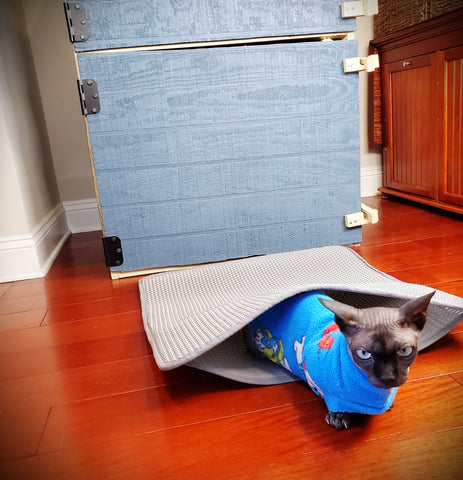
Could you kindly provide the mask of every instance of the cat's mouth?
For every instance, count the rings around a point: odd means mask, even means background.
[[[399,378],[383,380],[375,378],[368,378],[369,382],[374,386],[378,388],[389,389],[401,386],[403,384],[406,382],[407,378]]]

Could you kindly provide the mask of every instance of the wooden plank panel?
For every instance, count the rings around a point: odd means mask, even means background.
[[[34,295],[24,298],[20,297],[16,298],[11,298],[3,300],[0,305],[0,314],[9,314],[21,312],[25,312],[33,310],[41,310],[47,308],[47,301],[45,295]]]
[[[46,313],[47,313],[47,309],[40,309],[38,310],[33,310],[25,312],[13,313],[8,314],[0,315],[0,333],[3,332],[39,326],[43,320]]]
[[[132,293],[128,293],[98,300],[88,302],[74,303],[66,305],[51,305],[48,310],[42,323],[42,326],[54,324],[71,322],[84,319],[115,315],[128,312],[140,311],[140,303],[139,292],[137,291]]]
[[[228,195],[208,198],[196,198],[182,201],[160,202],[156,204],[138,204],[113,207],[103,206],[102,210],[107,234],[115,232],[123,238],[144,237],[179,236],[184,235],[204,234],[216,232],[241,232],[245,229],[254,229],[258,231],[261,227],[272,226],[276,229],[283,224],[293,224],[300,225],[315,219],[322,223],[324,218],[335,218],[341,204],[344,210],[338,213],[339,221],[343,220],[342,213],[351,213],[356,206],[355,200],[349,199],[350,185],[339,186],[325,186],[309,189],[278,192],[271,192],[265,195],[261,194]],[[243,252],[247,254],[267,253],[263,252]]]
[[[463,278],[463,260],[448,263],[436,265],[435,264],[432,270],[426,267],[421,267],[411,268],[394,272],[390,272],[394,277],[406,282],[413,282],[425,284],[430,284],[460,280]]]
[[[368,224],[363,226],[363,235],[366,241],[370,245],[379,245],[387,243],[397,243],[409,240],[417,241],[435,237],[461,235],[462,229],[461,219],[443,216],[439,219],[440,225],[437,231],[435,227],[435,221],[436,217],[430,212],[419,212],[415,215],[406,215],[394,217],[380,217],[379,223],[374,226]],[[400,225],[400,229],[396,228]]]
[[[288,439],[288,434],[282,434],[277,441],[266,440],[265,424],[257,424],[256,416],[243,419],[243,425],[223,420],[223,426],[216,430],[210,425],[201,425],[198,436],[193,426],[181,430],[130,438],[125,440],[109,442],[94,446],[36,456],[4,464],[4,480],[15,480],[32,476],[36,480],[79,480],[83,478],[94,480],[101,478],[124,479],[133,476],[141,480],[152,479],[154,470],[165,480],[182,480],[187,475],[190,480],[200,480],[204,478],[237,479],[266,479],[274,477],[288,479],[312,478],[358,480],[360,471],[368,480],[384,480],[385,476],[402,480],[413,478],[443,478],[451,480],[460,480],[463,464],[461,448],[463,440],[463,428],[429,434],[419,438],[405,439],[394,436],[387,442],[354,443],[354,447],[347,443],[336,449],[330,446],[332,435],[327,432],[325,437],[319,437],[319,445],[315,453],[311,449],[312,443],[307,441],[307,434],[302,436],[295,451],[291,447],[295,438]],[[245,448],[238,439],[240,432]],[[249,432],[254,422],[254,432]],[[242,428],[247,419],[248,427]],[[305,442],[305,451],[300,444]]]
[[[289,424],[293,423],[296,416],[303,415],[305,422],[314,427],[311,436],[312,444],[317,436],[329,428],[324,424],[324,403],[309,390],[300,384],[287,384],[269,387],[249,388],[223,381],[218,380],[213,391],[195,384],[173,395],[163,388],[94,400],[57,408],[51,414],[40,449],[41,453],[88,443],[161,430],[171,427],[203,422],[215,419],[240,416],[243,412],[260,411],[263,418],[275,417],[275,406],[284,406],[290,401],[293,405],[286,409]],[[432,379],[413,382],[404,385],[398,395],[395,409],[386,414],[371,418],[371,423],[381,422],[387,432],[397,428],[401,423],[403,438],[445,429],[458,425],[463,427],[463,388],[450,377],[437,377]],[[416,422],[408,421],[404,424],[401,414],[406,406],[433,396],[437,390],[443,395],[443,401],[436,405],[436,411],[428,417],[427,422]],[[375,438],[377,430],[366,428],[364,440]],[[336,438],[338,445],[346,441],[346,436],[355,436],[355,428],[345,436]],[[409,420],[419,417],[420,408],[408,413]],[[281,412],[277,417],[282,425],[285,421]],[[112,413],[115,408],[120,413],[116,419]],[[298,431],[302,431],[305,427],[299,426]],[[221,395],[225,389],[228,395]],[[215,401],[220,396],[221,402]],[[81,435],[74,435],[78,430]]]
[[[357,41],[336,41],[332,42],[309,42],[239,47],[205,48],[189,50],[78,54],[81,77],[97,79],[102,109],[99,113],[88,117],[91,132],[115,132],[129,129],[158,128],[199,125],[203,126],[236,122],[270,121],[271,125],[279,120],[330,114],[354,114],[359,111],[356,103],[357,75],[342,74],[342,60],[347,55],[354,55],[357,50]],[[118,117],[112,117],[117,111]]]
[[[125,358],[131,358],[139,356],[145,356],[151,354],[151,349],[143,331],[130,334],[122,335],[55,346],[54,348],[46,347],[4,354],[0,354],[0,381],[4,381],[39,375],[81,367],[103,363],[115,362]]]
[[[448,202],[459,205],[463,205],[463,47],[459,47],[450,49],[444,53],[445,87],[445,120],[444,122],[446,147],[444,153],[444,158],[442,164],[442,185],[440,195],[441,199]]]
[[[200,263],[207,261],[217,261],[225,259],[224,249],[229,259],[259,254],[295,250],[341,243],[356,243],[359,239],[360,232],[354,229],[346,231],[343,220],[339,218],[334,221],[330,218],[326,220],[313,220],[309,222],[272,224],[264,227],[244,228],[222,232],[208,232],[200,234],[185,234],[177,236],[153,237],[126,240],[123,244],[124,254],[128,260],[125,261],[123,268],[111,268],[116,271],[137,270],[139,265],[146,265],[148,253],[151,264],[161,265],[182,265]],[[350,208],[351,213],[357,210]]]
[[[0,411],[0,429],[2,433],[0,436],[0,474],[2,470],[2,461],[19,458],[33,455],[37,452],[45,425],[47,421],[50,409],[48,405],[39,405],[29,404],[25,407],[19,408],[15,405],[8,404],[6,401],[2,401],[2,407]]]
[[[453,378],[463,386],[463,372],[459,372],[459,373],[452,374],[452,378]]]
[[[303,117],[290,117],[291,104],[283,105],[282,119],[263,118],[245,121],[244,112],[248,110],[245,98],[241,118],[238,110],[234,114],[236,123],[217,123],[219,118],[209,119],[210,124],[196,125],[170,125],[166,128],[154,122],[148,123],[144,129],[137,129],[127,122],[122,123],[121,118],[117,118],[117,129],[112,133],[99,119],[90,117],[92,138],[92,148],[96,151],[104,151],[104,157],[98,158],[97,167],[99,173],[106,171],[117,171],[123,168],[183,167],[190,168],[199,165],[221,165],[229,161],[233,165],[253,168],[265,159],[274,164],[278,160],[284,159],[289,162],[297,162],[302,152],[313,156],[314,167],[325,160],[329,167],[328,155],[335,155],[335,163],[340,163],[340,169],[346,169],[342,154],[351,155],[357,144],[356,136],[357,124],[336,116],[343,124],[344,134],[341,134],[330,116],[322,116],[322,101],[318,106],[318,116],[309,115],[312,109],[305,111]],[[209,120],[205,117],[196,121],[205,123]],[[111,112],[103,122],[111,121]],[[344,99],[349,101],[348,96],[355,92],[351,90]],[[344,107],[332,105],[332,109]],[[220,103],[214,109],[220,110]],[[297,98],[293,97],[292,102],[297,102]],[[152,97],[148,91],[147,98]],[[266,109],[273,108],[267,104]],[[122,118],[126,113],[120,112]],[[205,143],[208,147],[206,153]],[[335,102],[336,98],[330,97]]]
[[[457,281],[442,282],[434,284],[430,284],[429,286],[433,288],[436,288],[448,293],[462,297],[463,297],[463,280],[455,280]]]
[[[460,453],[463,443],[463,428],[445,432],[439,432],[412,439],[393,438],[386,444],[367,444],[351,450],[346,445],[346,450],[330,452],[328,461],[319,461],[313,458],[304,458],[296,462],[289,460],[280,465],[266,466],[259,470],[253,478],[258,479],[265,479],[271,476],[282,478],[302,478],[310,472],[313,478],[357,480],[359,469],[365,472],[365,476],[370,480],[382,480],[389,478],[404,480],[422,478],[443,478],[455,480],[460,480],[463,464],[463,458]],[[246,480],[246,474],[230,477],[231,478]]]
[[[163,429],[156,411],[156,405],[151,398],[140,399],[140,410],[127,410],[126,416],[111,416],[114,406],[103,408],[95,424],[85,413],[85,404],[73,407],[75,415],[65,416],[64,410],[52,419],[41,446],[41,450],[74,446],[74,450],[65,450],[56,455],[38,456],[33,463],[44,466],[49,462],[58,469],[56,478],[62,478],[62,466],[67,465],[70,470],[84,472],[89,467],[106,473],[106,477],[113,478],[115,465],[124,472],[156,470],[162,478],[181,478],[190,467],[195,473],[211,478],[226,478],[240,471],[258,471],[276,460],[279,465],[321,458],[325,459],[318,471],[328,468],[326,462],[332,462],[333,451],[344,452],[375,444],[377,449],[386,447],[390,441],[402,441],[461,426],[463,388],[451,378],[438,378],[409,383],[391,412],[365,420],[361,427],[340,433],[323,423],[324,408],[320,400],[299,403],[278,408],[262,408],[257,412],[241,415],[238,407],[230,417],[227,413],[238,392],[232,391],[224,404],[203,401],[218,394],[201,395],[184,404],[179,397],[164,400],[163,407],[181,413],[182,418],[206,416],[214,411],[220,416],[217,420],[185,425],[179,428]],[[270,405],[283,390],[281,386],[255,389],[251,394],[246,390],[247,404]],[[76,433],[82,428],[91,435],[84,437],[92,448],[83,448]],[[430,409],[425,404],[437,396],[443,399]],[[286,392],[294,396],[297,385],[287,384]],[[107,439],[96,448],[93,442],[98,439]],[[269,430],[279,427],[276,435],[269,435]],[[114,438],[114,433],[125,436],[123,441]],[[193,403],[198,404],[194,413],[188,406]],[[135,434],[141,429],[147,431],[145,435]],[[236,461],[229,462],[231,450]],[[267,393],[258,400],[258,392]],[[283,403],[288,396],[284,395],[279,401]],[[146,456],[145,451],[157,452]],[[164,419],[169,422],[170,415]],[[62,428],[56,428],[61,422]]]
[[[420,244],[420,240],[415,242],[404,242],[398,245],[391,244],[372,246],[363,246],[353,247],[359,253],[369,262],[369,259],[381,261],[381,270],[387,272],[409,268],[447,263],[451,263],[456,260],[463,257],[463,247],[452,247],[448,252],[444,251],[437,252],[425,246]]]
[[[213,419],[236,416],[253,411],[263,411],[283,405],[302,402],[307,406],[320,400],[308,389],[297,383],[255,388],[214,377],[213,382],[188,384],[187,388],[178,388],[174,391],[164,387],[97,399],[77,404],[65,405],[53,409],[40,448],[41,453],[69,446],[76,446],[86,443],[93,443],[97,441],[115,439],[121,435],[128,436],[185,425],[209,421]],[[86,430],[85,435],[76,437],[74,432]],[[119,412],[117,419],[110,413],[114,408]],[[101,413],[90,421],[89,413],[93,418],[96,408]],[[130,416],[131,422],[126,421]],[[88,421],[83,421],[86,416]]]
[[[463,333],[451,333],[447,335],[435,344],[420,352],[414,364],[410,368],[409,381],[445,374],[463,372]],[[463,325],[455,327],[455,332],[458,330],[461,332]]]
[[[74,403],[99,398],[139,391],[161,386],[172,386],[180,383],[185,384],[192,382],[209,382],[215,378],[211,374],[187,367],[182,367],[173,371],[163,372],[157,368],[153,355],[139,357],[127,358],[117,361],[70,369],[65,372],[60,371],[36,376],[32,376],[1,382],[2,396],[2,408],[7,408],[9,413],[18,415],[33,405],[38,408]]]
[[[273,158],[237,160],[220,163],[196,163],[183,165],[142,167],[138,168],[130,167],[121,175],[119,170],[111,169],[98,171],[98,180],[105,188],[100,190],[100,202],[103,207],[133,204],[143,204],[209,197],[262,193],[266,195],[271,192],[310,188],[314,189],[321,186],[332,186],[358,182],[357,152],[353,150],[333,151],[333,143],[328,152],[316,152],[310,155],[310,170],[307,166],[307,155],[303,155]],[[167,188],[152,188],[153,185],[163,185]],[[351,135],[355,135],[354,127]]]
[[[460,480],[463,464],[461,448],[463,440],[463,428],[429,434],[419,438],[405,439],[392,437],[389,442],[373,442],[362,444],[355,442],[353,447],[347,443],[336,449],[330,446],[332,436],[327,432],[326,436],[319,439],[319,446],[315,454],[311,449],[312,443],[303,435],[295,451],[290,448],[295,439],[291,438],[285,449],[284,440],[288,440],[288,434],[282,434],[282,441],[265,440],[265,430],[261,423],[252,434],[248,432],[256,418],[243,418],[250,424],[248,428],[231,423],[235,430],[225,430],[231,424],[223,419],[223,425],[217,431],[209,425],[201,425],[198,437],[193,426],[180,431],[134,437],[125,440],[103,443],[96,448],[87,447],[32,457],[4,465],[5,480],[33,477],[37,480],[79,480],[83,478],[94,480],[100,478],[123,479],[133,476],[141,480],[151,479],[155,470],[165,480],[183,480],[186,474],[192,480],[207,478],[234,479],[266,479],[274,477],[288,479],[312,478],[357,480],[361,471],[370,480],[384,480],[385,476],[402,480],[413,478],[443,478],[451,480]],[[241,449],[239,440],[234,437],[241,433],[245,447]],[[305,452],[300,442],[305,443]]]
[[[359,210],[358,76],[342,74],[342,58],[356,55],[356,41],[341,41],[189,50],[79,54],[81,75],[98,81],[102,111],[88,119],[96,175],[106,234],[121,237],[125,264],[112,270],[127,271],[162,266],[192,264],[334,244],[359,242],[361,229],[347,230],[343,222],[344,215]]]
[[[0,298],[4,297],[3,296],[8,290],[12,284],[10,283],[4,283],[0,284]]]
[[[314,0],[283,0],[273,3],[262,0],[197,0],[186,2],[171,0],[149,0],[139,1],[135,5],[124,0],[83,0],[79,2],[86,8],[90,35],[86,42],[75,43],[76,50],[81,51],[136,46],[250,38],[334,32],[346,32],[355,30],[355,19],[341,19],[341,0],[325,0],[321,2]]]
[[[389,170],[386,186],[429,197],[434,197],[436,169],[432,167],[436,157],[437,126],[434,122],[430,122],[429,118],[436,118],[435,112],[437,99],[433,98],[423,103],[422,98],[428,98],[434,87],[434,81],[431,55],[425,56],[409,59],[385,65],[385,75],[391,97],[386,113],[389,123],[388,145],[389,149]]]
[[[143,325],[140,311],[130,313],[118,314],[73,322],[67,322],[44,326],[37,328],[30,328],[25,331],[12,331],[0,333],[0,350],[3,355],[37,349],[50,348],[87,341],[91,341],[115,336],[132,334],[138,332],[143,332]]]

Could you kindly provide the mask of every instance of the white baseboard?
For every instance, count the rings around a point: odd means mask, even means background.
[[[78,233],[101,230],[101,223],[96,199],[86,199],[88,200],[72,201],[63,202],[63,206],[66,213],[67,222],[71,233]]]
[[[62,247],[71,232],[69,231],[63,206],[59,204],[46,215],[33,231],[30,235],[12,236],[0,238],[0,283],[41,277],[45,276]]]
[[[382,171],[381,167],[366,167],[361,169],[361,196],[365,197],[378,195],[378,190],[382,185]]]

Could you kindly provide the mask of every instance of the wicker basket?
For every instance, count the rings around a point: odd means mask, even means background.
[[[427,4],[429,0],[379,0],[378,5],[379,12],[375,19],[375,38],[383,36],[411,26],[426,20],[427,18]]]
[[[374,33],[376,38],[398,31],[419,23],[463,7],[463,0],[378,0],[378,6],[379,12],[375,19]]]
[[[429,18],[433,18],[435,17],[463,7],[463,0],[429,0]]]

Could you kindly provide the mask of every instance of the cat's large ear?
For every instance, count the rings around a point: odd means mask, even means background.
[[[363,327],[359,322],[359,313],[358,309],[349,305],[333,300],[318,298],[319,301],[327,308],[335,314],[335,321],[340,328],[341,332],[346,333],[352,332],[352,329],[357,329]]]
[[[399,311],[404,323],[409,325],[413,323],[420,332],[423,329],[427,319],[427,309],[431,299],[435,293],[435,290],[429,294],[423,296],[409,301],[400,307]]]

